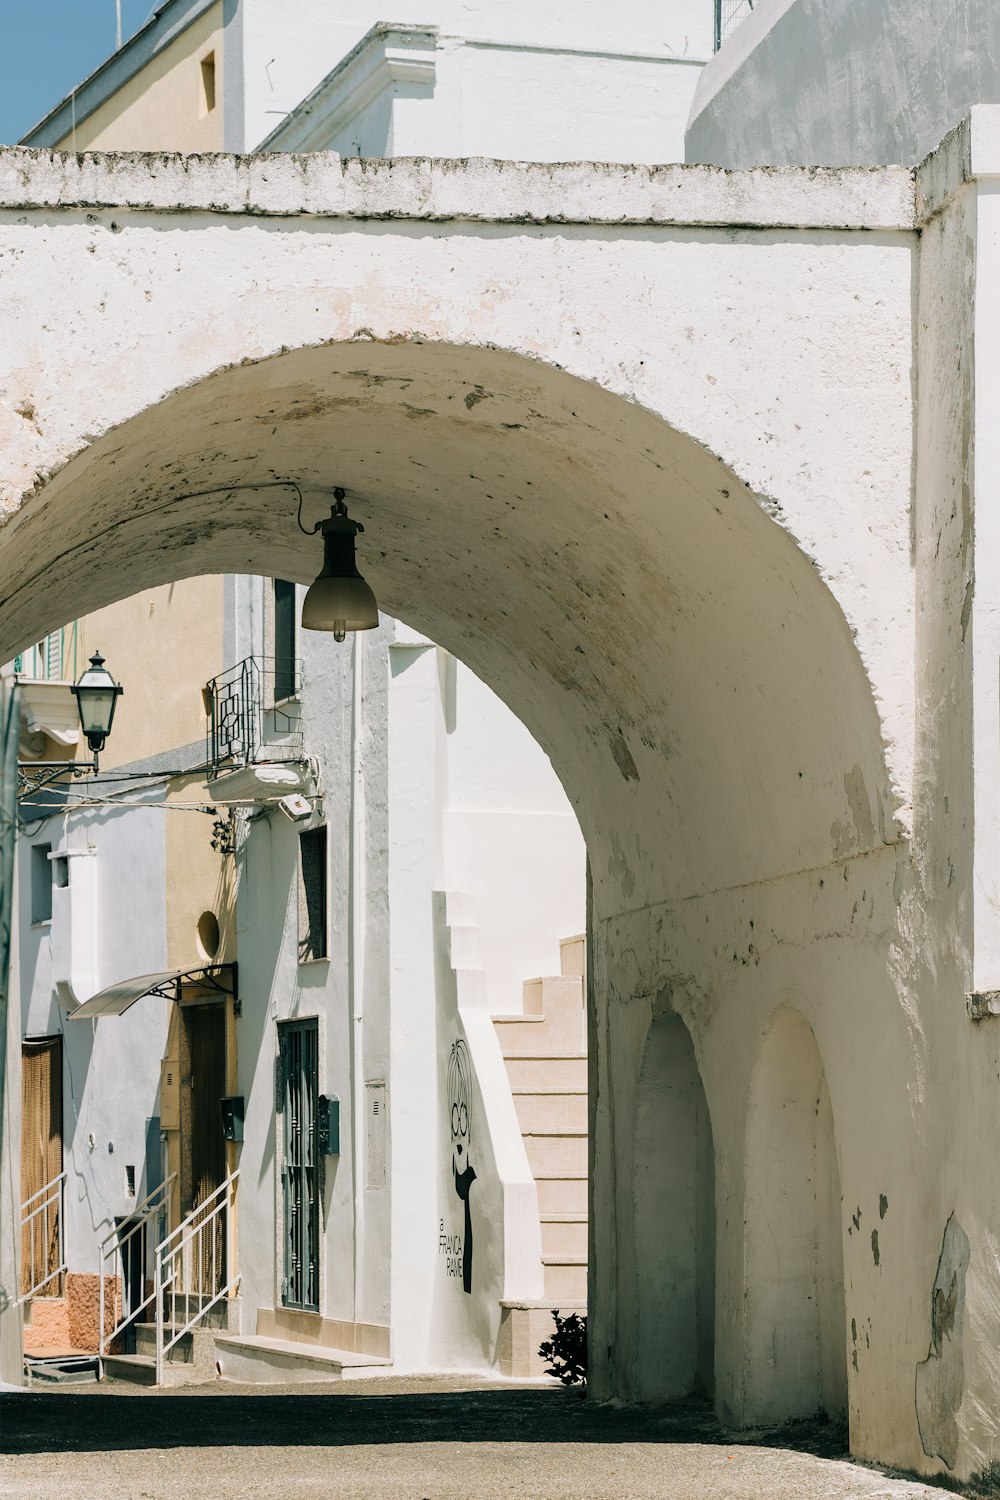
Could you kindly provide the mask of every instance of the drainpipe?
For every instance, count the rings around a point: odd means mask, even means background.
[[[363,1050],[363,1009],[366,912],[365,849],[365,798],[363,752],[363,637],[357,632],[353,637],[353,667],[351,783],[350,912],[350,958],[349,981],[351,1012],[352,1161],[354,1208],[353,1261],[354,1293],[354,1321],[360,1321],[363,1291],[364,1200],[363,1159],[365,1116]]]

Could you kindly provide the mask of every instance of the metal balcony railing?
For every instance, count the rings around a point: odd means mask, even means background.
[[[275,754],[296,757],[302,748],[301,717],[298,696],[302,684],[299,660],[268,657],[248,657],[206,684],[209,714],[208,757],[213,775],[272,759]]]
[[[715,0],[715,50],[717,51],[754,9],[755,0]]]

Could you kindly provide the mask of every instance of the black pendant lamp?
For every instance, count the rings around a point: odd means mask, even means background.
[[[349,518],[344,501],[345,491],[338,489],[334,491],[335,501],[330,517],[318,525],[324,540],[324,562],[322,570],[307,592],[302,609],[302,626],[307,629],[333,632],[335,640],[344,641],[347,632],[377,628],[379,621],[378,607],[373,592],[356,567],[355,536],[364,531],[363,525]]]

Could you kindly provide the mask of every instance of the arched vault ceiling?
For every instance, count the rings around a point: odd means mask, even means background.
[[[321,544],[297,531],[293,492],[275,487],[186,498],[210,488],[294,478],[304,489],[307,524],[325,514],[333,485],[347,488],[351,511],[366,524],[358,555],[384,609],[417,626],[463,659],[501,694],[546,748],[581,816],[602,901],[637,905],[808,868],[881,842],[891,821],[878,718],[847,624],[812,565],[727,466],[646,410],[551,367],[490,349],[432,344],[355,342],[303,349],[226,370],[178,392],[94,442],[36,493],[6,528],[0,563],[4,655],[70,618],[156,583],[204,572],[257,572],[310,581],[319,567]]]

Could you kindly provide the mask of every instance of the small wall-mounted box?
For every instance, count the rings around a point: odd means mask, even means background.
[[[161,1060],[160,1113],[160,1128],[164,1131],[171,1131],[180,1129],[180,1089],[179,1082],[180,1076],[179,1059],[171,1057]]]
[[[222,1098],[221,1103],[223,1135],[225,1140],[240,1143],[244,1141],[244,1096],[228,1096]]]
[[[335,1156],[340,1154],[340,1100],[335,1096],[320,1095],[318,1100],[317,1119],[317,1138],[319,1155]]]

